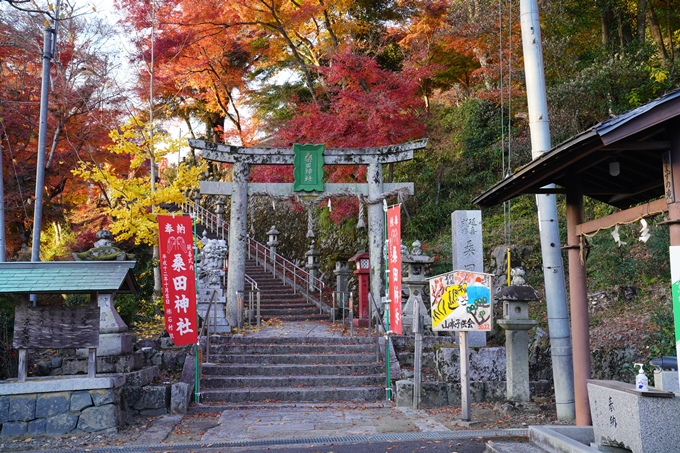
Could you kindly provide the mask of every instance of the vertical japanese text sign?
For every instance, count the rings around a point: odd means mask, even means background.
[[[311,144],[300,145],[302,144],[294,144],[294,191],[315,191],[324,192],[323,175],[323,166],[324,160],[323,156],[324,144],[315,145]]]
[[[457,210],[452,213],[452,270],[462,270],[478,272],[483,272],[483,260],[481,211],[477,210]]]
[[[401,237],[400,204],[391,207],[387,211],[388,233],[388,258],[390,305],[390,329],[397,334],[402,334],[402,268],[401,245]]]
[[[196,288],[194,262],[193,230],[191,216],[158,216],[160,262],[164,300],[164,310],[166,330],[174,343],[178,346],[197,343],[197,333]]]

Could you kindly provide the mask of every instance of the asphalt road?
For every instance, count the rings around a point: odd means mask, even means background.
[[[71,450],[70,453],[117,453],[212,453],[421,453],[485,453],[487,438],[476,438],[474,439],[425,440],[407,440],[336,444],[316,444],[285,446],[239,447],[211,447],[209,443],[199,447],[195,445],[188,447],[170,444],[164,445],[162,449],[155,447],[129,447],[98,448],[83,450]],[[520,443],[527,442],[527,438],[503,438],[502,441],[511,441]],[[61,453],[68,450],[58,450]],[[49,450],[56,453],[57,450]]]

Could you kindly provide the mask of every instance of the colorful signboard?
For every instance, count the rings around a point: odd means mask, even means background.
[[[295,180],[293,184],[293,191],[297,192],[301,191],[310,192],[323,192],[323,155],[324,145],[300,145],[296,143],[293,147],[294,156],[293,161],[294,166],[293,173]]]
[[[434,331],[490,331],[492,327],[493,304],[492,297],[493,276],[489,274],[465,271],[455,271],[429,278],[430,288],[431,312]]]
[[[401,226],[400,211],[401,205],[399,204],[387,209],[388,241],[388,259],[389,281],[390,317],[390,330],[397,334],[402,335],[402,267],[401,244]]]
[[[174,343],[178,346],[197,343],[198,335],[196,300],[196,283],[194,263],[193,226],[191,217],[187,216],[158,216],[160,264],[164,299],[164,310],[166,330]]]

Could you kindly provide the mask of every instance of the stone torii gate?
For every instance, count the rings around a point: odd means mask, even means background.
[[[229,261],[227,281],[227,319],[230,325],[236,325],[238,313],[236,294],[244,289],[247,228],[247,201],[249,193],[268,192],[280,195],[293,193],[293,183],[248,183],[250,165],[294,165],[294,148],[253,148],[233,146],[208,142],[203,140],[189,139],[189,146],[202,151],[202,157],[208,160],[233,164],[232,183],[201,181],[201,194],[231,196],[231,206],[229,240]],[[332,194],[351,192],[356,195],[360,194],[368,197],[368,230],[371,273],[371,292],[375,301],[379,303],[381,294],[383,273],[382,268],[383,234],[384,226],[382,205],[374,202],[384,197],[384,193],[403,188],[413,194],[413,183],[383,184],[382,165],[397,162],[412,160],[414,150],[426,148],[427,138],[415,142],[372,148],[328,148],[324,150],[323,163],[329,165],[367,165],[367,184],[325,184],[325,193]]]

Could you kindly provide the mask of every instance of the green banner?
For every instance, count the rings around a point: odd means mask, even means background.
[[[324,160],[323,156],[324,148],[323,144],[313,145],[315,144],[294,144],[294,191],[315,191],[324,192],[323,175],[323,166]]]

